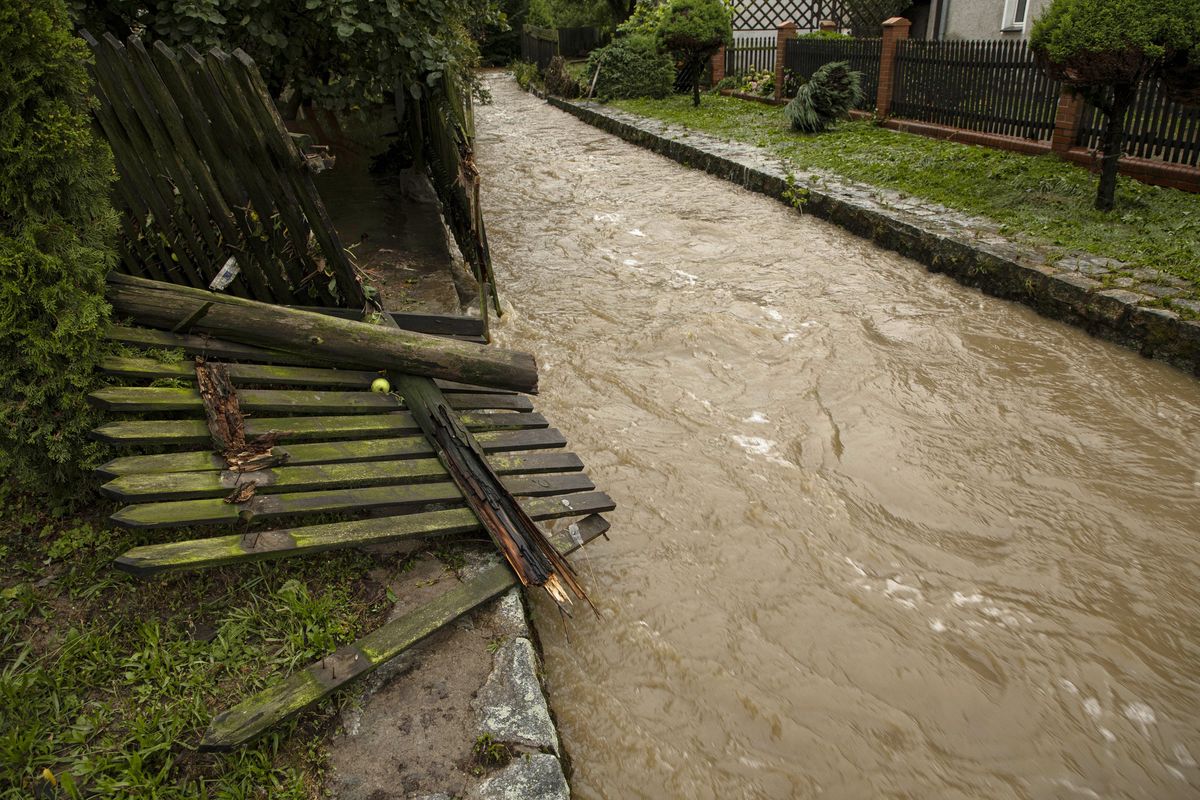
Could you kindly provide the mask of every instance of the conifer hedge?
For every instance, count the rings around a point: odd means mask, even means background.
[[[0,0],[0,135],[0,476],[22,488],[73,491],[97,449],[85,437],[94,420],[85,396],[97,379],[95,368],[104,348],[102,331],[110,313],[104,298],[104,278],[113,261],[116,217],[108,198],[114,171],[110,150],[94,133],[90,121],[86,45],[73,35],[63,0]]]

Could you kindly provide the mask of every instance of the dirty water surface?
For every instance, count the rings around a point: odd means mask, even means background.
[[[541,367],[540,409],[565,431],[594,479],[618,501],[612,537],[576,561],[601,611],[561,622],[549,603],[535,602],[552,704],[573,763],[576,798],[1183,798],[1200,793],[1200,383],[1172,369],[951,281],[817,220],[619,141],[525,94],[504,74],[487,78],[496,102],[477,108],[478,144],[493,257],[511,311],[497,330],[499,343],[534,351]]]

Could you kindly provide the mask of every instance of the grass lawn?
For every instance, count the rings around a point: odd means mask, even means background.
[[[1009,237],[1059,249],[1083,251],[1128,262],[1133,268],[1152,267],[1184,279],[1200,290],[1200,195],[1151,186],[1121,177],[1117,192],[1117,211],[1105,214],[1092,209],[1097,183],[1096,175],[1051,156],[1029,156],[977,146],[946,142],[878,127],[868,121],[844,122],[834,131],[812,136],[791,132],[780,108],[717,95],[705,95],[699,108],[693,108],[689,97],[675,96],[660,101],[647,99],[612,101],[612,107],[767,149],[798,169],[820,169],[996,221]]]
[[[365,579],[369,567],[404,570],[406,561],[348,553],[213,570],[142,582],[113,570],[112,558],[135,544],[164,540],[162,532],[137,533],[111,527],[107,502],[72,514],[47,509],[47,501],[0,488],[0,560],[7,565],[0,577],[0,798],[317,798],[324,759],[321,737],[338,701],[326,702],[323,712],[280,727],[253,746],[225,755],[198,753],[195,748],[213,714],[376,626],[391,606],[381,584]]]

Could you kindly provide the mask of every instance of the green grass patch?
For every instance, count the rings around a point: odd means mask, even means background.
[[[195,748],[213,715],[374,627],[390,607],[384,589],[365,576],[381,559],[356,552],[228,568],[140,582],[112,569],[112,558],[135,544],[163,540],[162,532],[141,534],[111,527],[103,503],[74,515],[47,509],[42,500],[0,489],[0,558],[6,566],[0,577],[0,798],[284,798],[317,798],[325,759],[320,737],[342,697],[326,702],[318,712],[279,728],[249,748],[223,755],[200,753]]]
[[[614,107],[727,139],[757,145],[784,159],[795,170],[821,170],[993,220],[1008,237],[1061,252],[1079,251],[1126,261],[1133,268],[1152,267],[1200,286],[1200,195],[1145,184],[1123,177],[1119,180],[1116,211],[1104,214],[1092,208],[1098,178],[1084,169],[1051,156],[1030,156],[977,146],[948,142],[881,128],[868,121],[845,122],[824,134],[804,135],[790,131],[781,109],[721,96],[706,96],[697,109],[686,96],[673,96],[663,100],[613,100]]]

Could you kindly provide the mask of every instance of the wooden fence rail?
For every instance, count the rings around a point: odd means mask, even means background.
[[[311,164],[289,136],[253,61],[239,49],[230,55],[215,49],[203,55],[188,47],[177,53],[159,41],[150,48],[134,36],[125,45],[108,33],[99,41],[86,32],[81,33],[95,54],[93,69],[99,100],[96,117],[113,150],[119,176],[116,199],[122,211],[121,272],[207,289],[226,265],[235,274],[226,291],[237,296],[278,303],[364,308],[368,300],[311,179]]]
[[[741,76],[753,71],[773,71],[775,66],[776,48],[776,37],[773,35],[738,38],[725,49],[725,76]]]

